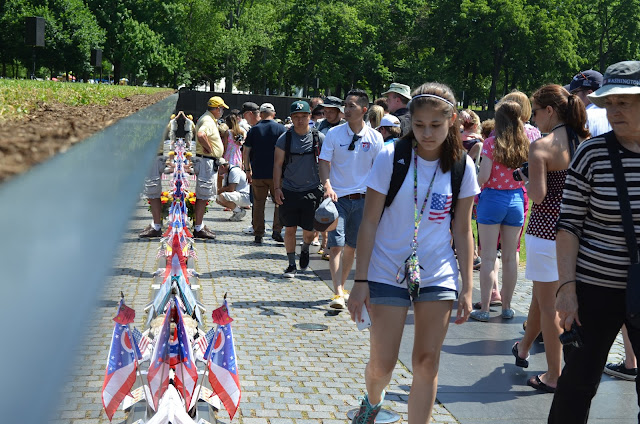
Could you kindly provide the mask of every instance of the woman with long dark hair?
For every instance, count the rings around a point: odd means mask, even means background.
[[[528,352],[539,333],[542,331],[548,368],[546,373],[534,376],[527,380],[527,384],[544,392],[554,392],[561,371],[562,351],[558,337],[562,332],[555,306],[555,294],[558,288],[558,273],[556,255],[556,226],[559,215],[563,189],[570,162],[579,143],[590,135],[586,127],[586,112],[584,104],[576,95],[572,95],[559,85],[546,85],[537,90],[532,96],[533,110],[533,119],[540,130],[547,135],[529,146],[528,178],[520,172],[521,177],[528,182],[528,194],[533,203],[532,210],[525,236],[525,241],[527,248],[527,260],[525,278],[533,280],[533,289],[524,338],[513,346],[512,352],[516,359],[516,365],[527,368],[528,364]]]

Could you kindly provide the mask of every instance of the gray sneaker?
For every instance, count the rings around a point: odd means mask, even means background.
[[[232,216],[229,219],[229,221],[232,221],[237,222],[242,220],[246,214],[246,210],[242,209],[241,210],[237,212],[233,212]]]
[[[368,397],[369,396],[365,394],[363,398],[359,409],[354,416],[351,424],[374,424],[377,415],[381,408],[384,397],[384,391],[383,393],[382,400],[377,405],[373,406],[369,403]]]

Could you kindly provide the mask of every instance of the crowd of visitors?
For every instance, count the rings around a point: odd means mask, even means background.
[[[592,70],[579,71],[566,86],[551,84],[539,88],[530,97],[518,90],[507,94],[497,103],[494,118],[482,122],[473,109],[459,110],[452,88],[439,83],[425,83],[413,91],[405,84],[393,82],[382,98],[371,101],[365,91],[353,89],[342,99],[332,96],[291,103],[286,126],[277,121],[274,105],[248,102],[231,111],[220,96],[210,98],[205,112],[196,122],[180,113],[171,119],[163,138],[172,141],[181,136],[192,141],[196,199],[193,236],[213,240],[216,234],[202,223],[207,204],[210,199],[231,211],[230,221],[242,221],[251,209],[251,226],[245,230],[260,245],[265,235],[265,203],[271,199],[275,204],[271,238],[283,244],[287,260],[282,276],[291,279],[309,266],[311,245],[317,245],[329,264],[334,291],[328,307],[347,309],[356,322],[370,316],[370,357],[365,371],[366,393],[352,423],[373,423],[380,409],[399,354],[401,338],[409,307],[414,311],[413,381],[408,405],[410,422],[429,422],[436,396],[440,350],[457,300],[456,325],[471,319],[485,323],[490,317],[490,306],[501,306],[500,320],[514,318],[511,300],[517,283],[520,241],[523,231],[527,249],[525,277],[534,283],[524,336],[511,347],[516,366],[527,368],[530,348],[542,333],[548,370],[525,380],[534,390],[555,393],[549,423],[585,423],[603,371],[629,380],[637,376],[636,356],[640,351],[640,258],[636,240],[640,223],[640,185],[634,171],[640,167],[640,62],[628,61],[609,66],[604,75]],[[161,236],[160,192],[167,147],[161,148],[145,183],[153,221],[139,237]],[[626,357],[621,364],[606,364],[608,350],[623,325]],[[480,269],[481,302],[471,305],[473,269]],[[303,229],[299,258],[296,264],[297,227]],[[355,262],[353,293],[344,289]]]

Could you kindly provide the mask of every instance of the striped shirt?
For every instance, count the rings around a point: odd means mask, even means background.
[[[570,166],[566,179],[557,229],[564,230],[577,236],[579,240],[579,249],[576,270],[576,279],[581,282],[607,287],[622,289],[626,288],[627,271],[630,263],[622,222],[620,207],[610,160],[604,137],[600,136],[581,143]],[[630,200],[636,236],[640,240],[640,154],[629,151],[617,143],[620,153]]]

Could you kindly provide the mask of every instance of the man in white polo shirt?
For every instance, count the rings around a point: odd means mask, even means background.
[[[368,109],[369,99],[367,93],[362,90],[354,89],[348,93],[344,103],[344,112],[347,123],[331,128],[326,135],[320,155],[320,176],[325,192],[324,197],[330,197],[336,204],[339,215],[337,228],[329,233],[328,244],[330,251],[330,268],[335,293],[329,306],[336,309],[344,309],[346,297],[344,285],[354,262],[357,236],[363,212],[366,187],[365,182],[375,159],[384,144],[380,132],[364,124],[364,117]]]

